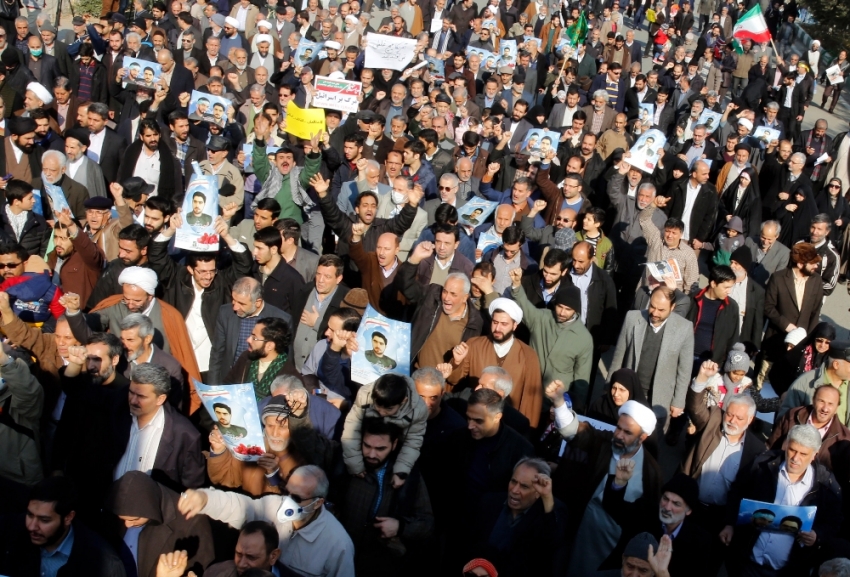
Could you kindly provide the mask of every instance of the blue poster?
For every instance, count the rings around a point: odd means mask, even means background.
[[[253,385],[249,383],[211,386],[202,384],[193,379],[194,385],[205,408],[215,421],[225,443],[235,458],[241,461],[257,461],[266,451],[265,441]]]
[[[197,162],[193,162],[194,173],[188,187],[182,206],[182,223],[175,236],[175,247],[200,252],[213,252],[219,250],[219,238],[214,226],[215,218],[218,214],[219,200],[217,180],[215,176],[203,174]]]
[[[230,100],[223,97],[197,91],[192,91],[188,111],[189,116],[195,115],[200,120],[214,123],[223,128],[227,122],[227,110],[232,105]]]
[[[491,201],[477,197],[473,197],[464,205],[459,210],[459,221],[462,226],[474,228],[485,222],[494,211],[499,203],[495,201]]]
[[[507,66],[515,69],[517,62],[517,44],[516,40],[502,40],[500,44],[500,55],[499,66]]]
[[[704,109],[697,122],[705,126],[708,134],[712,133],[719,127],[722,114],[708,109]]]
[[[652,129],[641,135],[629,151],[629,156],[624,157],[624,160],[640,170],[651,174],[654,170],[660,158],[664,146],[666,142],[666,137],[660,130]]]
[[[764,531],[795,534],[801,531],[811,531],[817,510],[815,506],[804,507],[792,506],[786,506],[746,499],[742,499],[737,518],[737,525],[751,524],[759,530]]]
[[[324,46],[324,42],[311,42],[302,38],[297,46],[295,55],[294,64],[297,67],[302,67],[310,63],[315,59],[320,56]]]
[[[254,173],[252,156],[253,154],[253,144],[242,144],[242,150],[244,154],[243,171],[247,173]],[[267,146],[266,150],[268,156],[273,156],[279,148],[272,146]],[[270,163],[274,164],[273,159]]]
[[[479,48],[469,47],[467,50],[467,59],[470,55],[474,54],[478,55],[480,59],[480,67],[485,70],[490,71],[495,71],[498,67],[498,57],[493,52]]]
[[[550,151],[557,151],[559,141],[561,135],[557,132],[544,129],[532,129],[528,131],[519,151],[525,154],[535,155],[541,158],[545,158]]]
[[[484,232],[479,235],[478,242],[476,248],[476,252],[480,250],[482,256],[490,250],[501,246],[502,242],[501,237],[489,232]],[[476,263],[482,262],[480,257],[476,259]]]
[[[123,60],[122,66],[126,71],[124,78],[125,83],[139,86],[151,89],[155,88],[156,84],[160,79],[162,72],[161,65],[155,62],[125,56]]]
[[[429,73],[432,79],[436,82],[441,83],[445,81],[445,65],[444,61],[430,56],[426,56],[426,59]]]
[[[363,384],[372,383],[384,374],[392,373],[410,376],[410,351],[411,345],[410,324],[388,319],[368,305],[357,332],[358,350],[353,354],[351,374],[353,381]]]
[[[43,173],[42,174],[42,181],[50,202],[54,214],[61,213],[64,209],[68,209],[70,213],[70,208],[64,193],[61,188],[61,187],[54,184],[49,184]]]

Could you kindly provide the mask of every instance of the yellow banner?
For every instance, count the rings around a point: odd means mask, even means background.
[[[314,134],[325,131],[325,110],[320,108],[310,109],[302,109],[295,105],[294,101],[290,101],[287,106],[286,128],[286,132],[300,138],[309,140]]]

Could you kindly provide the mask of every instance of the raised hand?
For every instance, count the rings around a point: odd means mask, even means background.
[[[68,355],[67,359],[69,363],[77,365],[81,367],[86,364],[87,355],[87,351],[85,346],[72,346],[68,348]]]
[[[668,569],[673,553],[672,541],[669,535],[663,535],[659,542],[658,550],[654,553],[652,544],[648,546],[648,556],[647,560],[651,567],[656,577],[669,576]]]
[[[60,297],[59,302],[65,309],[67,313],[75,314],[80,311],[81,301],[80,296],[74,293],[69,292]],[[8,303],[8,294],[6,298]]]
[[[633,475],[635,467],[635,461],[627,458],[620,458],[616,465],[615,476],[614,482],[617,486],[622,487],[626,485]]]
[[[734,535],[734,527],[726,525],[719,535],[719,540],[727,546],[730,545]]]
[[[365,171],[366,168],[368,164],[368,160],[364,158],[361,158],[356,161],[356,166],[358,171],[361,172]]]
[[[188,489],[180,496],[178,503],[178,511],[186,517],[186,519],[190,519],[199,514],[207,504],[208,498],[204,492],[198,490]]]
[[[210,447],[213,453],[220,454],[226,451],[226,445],[223,439],[223,437],[217,426],[214,426],[213,430],[209,433],[209,439]]]
[[[289,406],[293,415],[297,417],[302,415],[304,410],[308,407],[308,395],[306,390],[302,389],[297,389],[295,390],[291,390],[286,396],[287,403]],[[345,331],[351,336],[356,334],[349,331]]]
[[[354,242],[359,242],[360,238],[365,234],[366,225],[361,222],[352,224],[351,232],[351,240]]]
[[[229,202],[224,208],[222,216],[225,220],[230,221],[234,215],[235,215],[239,208],[238,204],[234,202]],[[240,152],[241,155],[245,153]]]
[[[407,197],[407,203],[414,207],[418,207],[421,202],[424,195],[424,191],[421,185],[415,183],[413,189],[408,192]]]
[[[441,363],[437,364],[435,368],[442,374],[444,379],[448,379],[453,371],[453,366],[449,363]]]
[[[422,261],[430,257],[434,252],[435,248],[433,243],[428,241],[423,241],[417,245],[408,257],[408,261],[413,264],[417,264]]]
[[[322,174],[316,173],[310,180],[310,184],[315,190],[319,197],[323,198],[327,195],[330,185],[330,180],[326,180],[320,175]]]
[[[548,475],[542,474],[537,474],[532,482],[533,487],[541,497],[546,496],[551,496],[552,492],[552,483],[551,479]]]
[[[8,293],[4,291],[0,291],[0,311],[6,312],[11,311],[10,298]],[[60,305],[61,303],[61,297],[60,299]]]
[[[547,202],[544,200],[535,200],[531,211],[530,212],[529,216],[535,215],[545,210],[547,206]]]
[[[707,380],[715,375],[719,372],[719,368],[718,364],[712,361],[708,360],[702,363],[699,370],[699,374],[698,381],[703,382]]]
[[[499,170],[500,168],[500,164],[495,162],[493,162],[488,164],[488,172],[491,176],[496,174]]]
[[[311,135],[310,143],[312,147],[312,150],[314,153],[319,152],[319,145],[321,141],[322,133],[321,131]]]
[[[463,342],[461,342],[452,349],[454,364],[460,365],[466,357],[469,351],[469,348],[467,344]]]
[[[522,273],[523,272],[521,268],[516,268],[509,271],[509,275],[511,280],[511,286],[514,288],[521,287]]]
[[[657,208],[663,208],[668,204],[669,200],[667,197],[660,196],[656,196],[654,200],[654,203]]]
[[[566,391],[566,390],[562,381],[556,379],[550,382],[546,387],[544,392],[546,396],[553,404],[556,408],[566,404],[563,395]]]

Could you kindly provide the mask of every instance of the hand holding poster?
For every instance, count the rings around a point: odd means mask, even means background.
[[[201,120],[214,123],[221,127],[225,126],[227,122],[227,110],[232,104],[230,100],[222,97],[196,91],[192,91],[188,110],[189,116],[194,115]]]
[[[358,98],[362,90],[362,83],[353,81],[331,79],[327,77],[317,76],[315,80],[315,93],[312,99],[312,105],[316,107],[337,110],[349,113],[356,113],[359,109],[359,103]]]
[[[175,247],[199,252],[214,252],[219,250],[219,237],[215,229],[214,222],[217,215],[219,203],[217,177],[203,174],[197,162],[193,162],[194,174],[190,182],[183,202],[182,209],[183,222],[176,232]]]
[[[816,506],[801,507],[797,506],[787,506],[747,499],[743,499],[740,505],[737,520],[738,525],[752,524],[759,531],[788,534],[793,536],[802,531],[808,532],[812,530],[817,510]]]
[[[122,67],[125,71],[124,81],[128,84],[153,89],[160,78],[162,73],[161,65],[156,62],[153,62],[130,57],[124,57]]]
[[[42,181],[54,214],[61,213],[64,209],[68,209],[70,213],[70,207],[63,191],[59,186],[49,183],[46,176],[42,173]],[[53,219],[52,215],[46,218]]]
[[[369,32],[367,36],[367,45],[365,55],[365,68],[382,69],[386,68],[399,71],[404,70],[414,57],[414,51],[417,43],[415,39],[399,38]]]
[[[300,109],[292,99],[287,105],[286,128],[286,132],[300,138],[308,140],[312,138],[315,134],[325,131],[325,113],[323,109]]]
[[[408,376],[410,372],[410,324],[392,320],[381,315],[368,305],[357,332],[358,349],[352,357],[351,373],[353,381],[363,384],[372,383],[384,374],[391,372]]]
[[[466,227],[473,228],[483,223],[495,210],[498,205],[497,201],[491,201],[477,197],[472,197],[466,204],[459,208],[459,220],[461,225]]]
[[[630,150],[628,156],[624,156],[623,160],[633,166],[643,171],[651,174],[654,170],[660,158],[660,154],[666,142],[666,138],[660,130],[652,129],[641,135]]]
[[[266,451],[265,439],[252,383],[211,386],[203,384],[193,379],[194,385],[207,412],[217,421],[216,426],[225,444],[235,458],[241,461],[256,462]]]
[[[476,264],[481,262],[483,255],[488,251],[494,248],[498,248],[502,245],[502,241],[500,237],[490,232],[482,232],[479,236],[478,242],[476,248],[476,254],[480,251],[481,257],[476,257]]]

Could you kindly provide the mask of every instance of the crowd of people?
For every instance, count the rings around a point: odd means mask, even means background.
[[[71,29],[57,30],[54,5],[25,1],[0,8],[0,322],[0,516],[0,573],[12,577],[522,576],[771,577],[850,577],[850,359],[850,346],[821,308],[848,275],[850,139],[806,118],[822,82],[821,108],[834,112],[850,65],[843,51],[827,66],[818,43],[797,55],[796,2],[763,2],[766,20],[776,43],[733,42],[733,28],[755,3],[638,1],[421,0],[183,1],[104,1],[101,15],[74,16]],[[250,458],[233,443],[250,435],[240,407],[223,395],[207,406],[200,385],[249,385],[266,445]],[[394,70],[365,67],[370,34],[415,41],[412,60]],[[410,359],[391,355],[389,329],[357,339],[368,308],[410,328]],[[360,83],[357,112],[318,107],[316,77]],[[192,252],[174,246],[183,223],[214,228],[218,251]],[[324,110],[324,131],[294,137],[287,116],[303,109]],[[186,192],[201,174],[217,182],[218,205],[205,212],[206,195]],[[365,347],[364,359],[381,377],[360,383],[352,359]],[[744,502],[763,506],[746,518]]]

